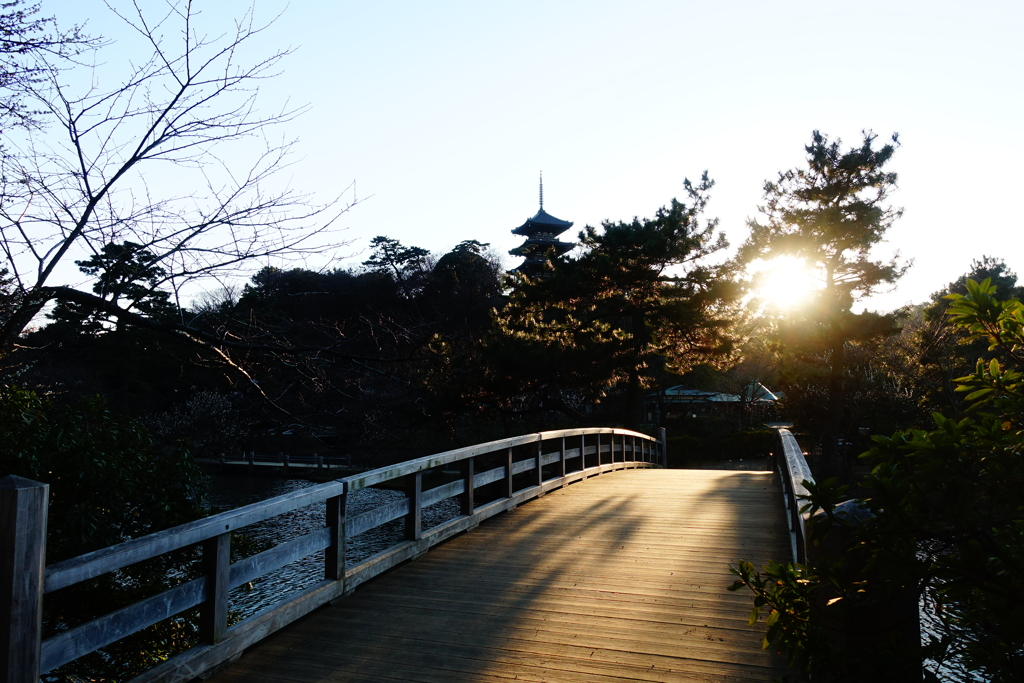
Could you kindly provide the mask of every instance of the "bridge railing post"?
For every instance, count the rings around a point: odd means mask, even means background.
[[[506,453],[505,473],[504,484],[504,493],[506,498],[511,498],[514,492],[513,483],[513,449],[509,447]]]
[[[544,480],[542,467],[543,441],[542,437],[538,436],[538,440],[536,446],[535,462],[536,466],[536,474],[534,482],[536,486],[541,486]]]
[[[460,513],[465,516],[473,515],[475,508],[475,491],[474,487],[475,473],[475,457],[470,457],[461,461],[461,475],[464,482],[464,491],[460,499]]]
[[[230,550],[231,533],[227,531],[202,543],[202,554],[203,570],[206,580],[206,598],[200,608],[200,638],[204,643],[215,644],[222,639],[227,629],[229,600]]]
[[[341,495],[326,499],[326,525],[330,530],[330,543],[325,553],[325,578],[334,581],[343,580],[345,575],[345,560],[347,545],[347,535],[345,530],[347,510],[348,482],[345,482]]]
[[[560,440],[560,447],[559,470],[559,476],[563,478],[566,476],[566,446],[565,437],[563,436]]]
[[[422,536],[422,470],[406,476],[406,494],[409,500],[410,509],[405,519],[405,533],[407,540],[419,541]]]
[[[658,446],[659,464],[667,468],[667,435],[666,428],[660,426],[659,431],[659,442]]]
[[[37,683],[39,677],[46,533],[48,485],[12,475],[0,479],[0,677],[11,683]]]

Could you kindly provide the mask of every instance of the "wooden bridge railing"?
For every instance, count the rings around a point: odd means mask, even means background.
[[[782,451],[781,457],[775,457],[776,468],[782,482],[793,549],[794,562],[804,563],[806,559],[807,524],[810,518],[810,514],[799,512],[804,503],[799,498],[810,494],[803,482],[814,482],[814,478],[796,439],[788,429],[777,429]]]
[[[581,479],[619,469],[664,466],[664,429],[660,439],[622,429],[588,428],[535,433],[441,453],[317,485],[73,558],[44,568],[47,485],[16,477],[0,479],[0,669],[9,683],[37,683],[39,675],[193,607],[200,607],[200,644],[147,671],[132,682],[190,680],[241,653],[247,647],[325,603],[353,591],[356,586],[403,561],[417,557],[432,546],[526,500]],[[41,640],[43,595],[195,544],[202,548],[202,575],[92,621]],[[323,549],[325,579],[228,628],[229,590]],[[326,526],[238,562],[230,562],[231,533],[240,528],[316,503],[326,502]],[[365,560],[348,567],[345,560],[347,540],[388,522],[404,518],[405,538]],[[406,497],[357,515],[347,515],[347,498],[353,491],[403,478]],[[460,515],[429,529],[422,528],[423,508],[456,496],[460,502]],[[496,498],[478,505],[477,491],[488,484],[501,488]],[[435,471],[443,482],[448,469],[447,483],[424,490],[424,475]]]

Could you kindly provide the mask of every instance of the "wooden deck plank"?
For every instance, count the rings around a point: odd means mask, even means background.
[[[746,625],[751,603],[748,596],[725,591],[733,579],[726,566],[740,558],[762,563],[789,558],[789,543],[777,480],[767,473],[671,470],[632,470],[587,480],[550,493],[505,514],[360,587],[351,598],[311,614],[256,646],[211,682],[304,683],[335,681],[497,682],[510,680],[576,683],[619,683],[643,681],[768,681],[788,673],[780,656],[759,649],[763,630]]]

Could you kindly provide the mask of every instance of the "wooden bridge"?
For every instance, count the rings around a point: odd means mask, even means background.
[[[11,601],[6,680],[35,683],[37,675],[198,604],[204,642],[141,675],[134,681],[187,681],[232,661],[213,681],[447,681],[768,681],[787,673],[778,655],[761,650],[762,626],[749,627],[750,596],[728,592],[730,562],[788,560],[799,550],[803,519],[794,512],[790,482],[804,477],[796,443],[788,444],[777,473],[662,469],[663,441],[623,430],[589,429],[534,434],[436,455],[306,489],[47,567],[36,593],[43,594],[172,550],[202,543],[205,574],[137,604],[39,642],[38,608],[25,609],[25,599]],[[228,629],[228,590],[318,550],[325,550],[325,580]],[[230,563],[230,531],[317,501],[326,501],[326,527],[241,561]],[[365,561],[345,563],[347,541],[361,532],[404,518],[405,538]],[[406,497],[356,516],[348,515],[346,500],[351,491],[402,478]],[[450,497],[459,499],[460,515],[424,530],[422,509]],[[26,540],[33,506],[24,506],[17,537]]]

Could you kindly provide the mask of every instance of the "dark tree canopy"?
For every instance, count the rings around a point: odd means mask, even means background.
[[[76,261],[80,271],[96,279],[91,291],[100,299],[124,310],[133,310],[142,315],[156,319],[173,319],[178,309],[169,300],[170,294],[157,288],[167,274],[153,253],[141,245],[128,241],[121,244],[109,243],[88,259]],[[56,321],[82,326],[84,331],[98,331],[100,327],[99,320],[103,318],[94,307],[86,303],[62,300],[48,317]]]
[[[398,240],[382,236],[378,236],[371,240],[372,253],[370,258],[363,262],[363,265],[372,271],[386,274],[394,280],[406,297],[410,298],[419,293],[427,273],[429,252],[421,247],[406,247]]]
[[[628,222],[603,222],[601,230],[589,226],[579,234],[582,253],[553,261],[553,269],[542,277],[530,278],[520,275],[508,306],[498,314],[499,332],[490,344],[496,377],[507,377],[507,382],[547,393],[551,401],[561,386],[581,391],[594,400],[618,383],[628,388],[623,422],[638,424],[642,390],[665,365],[680,370],[727,353],[732,347],[719,306],[733,294],[725,282],[703,260],[727,245],[722,235],[716,233],[717,220],[701,220],[713,182],[705,175],[699,185],[685,184],[689,203],[674,200],[649,219],[636,218]]]

